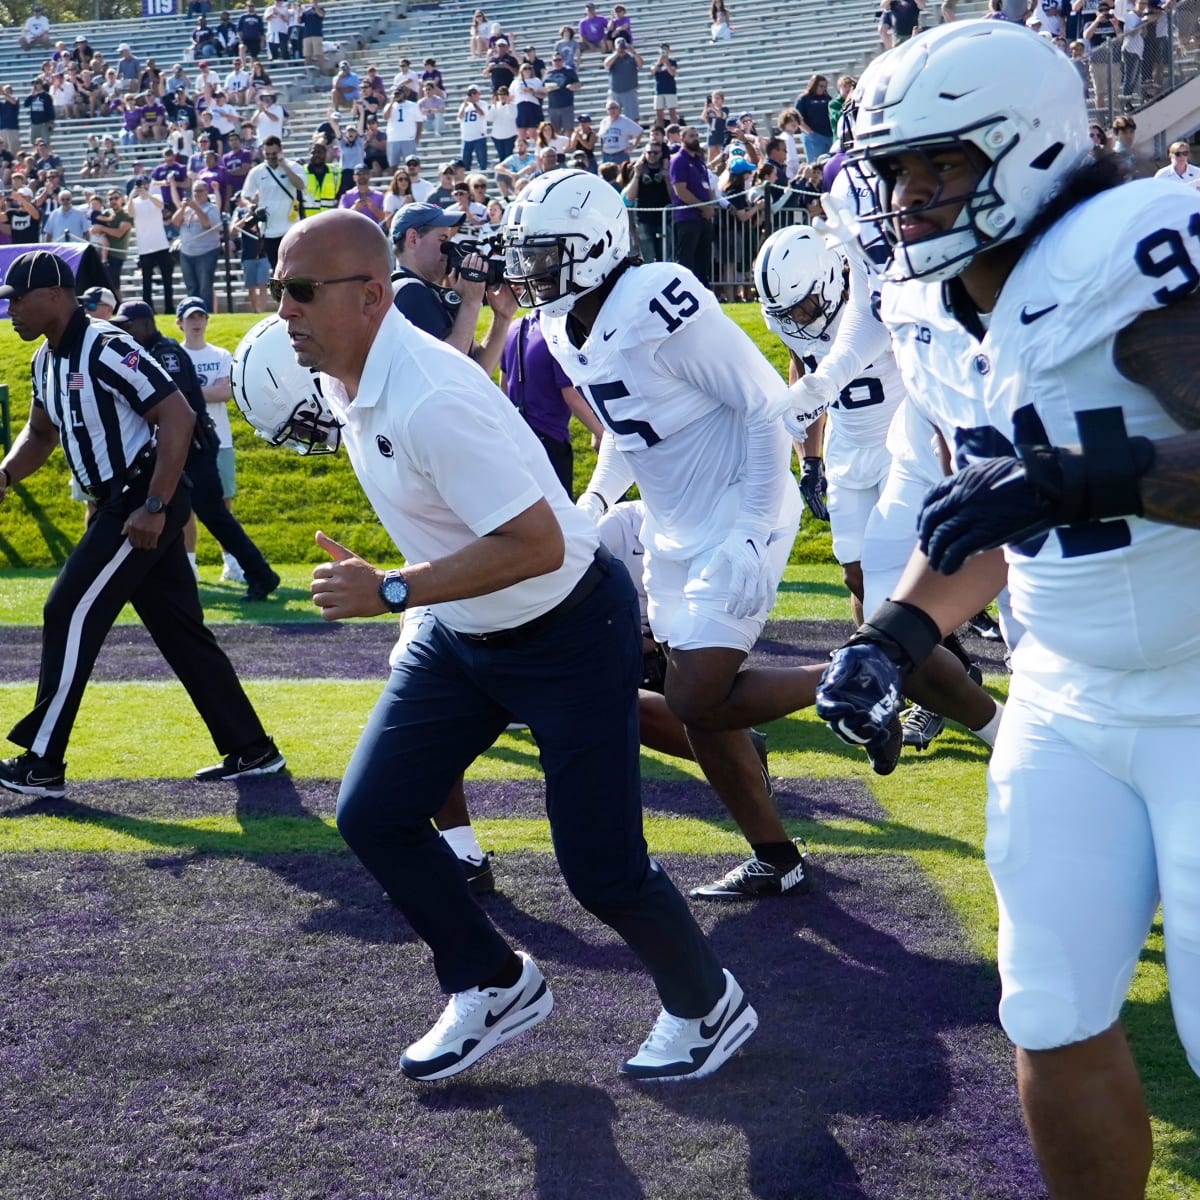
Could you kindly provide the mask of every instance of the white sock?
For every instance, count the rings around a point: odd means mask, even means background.
[[[197,556],[195,552],[188,552],[187,556],[194,575],[199,579],[199,574],[197,560]]]
[[[976,736],[990,746],[994,746],[1004,708],[1000,702],[996,702],[996,711],[992,718],[980,729],[971,731]]]
[[[481,862],[485,856],[471,825],[441,831],[441,835],[459,859],[466,859],[475,862]]]

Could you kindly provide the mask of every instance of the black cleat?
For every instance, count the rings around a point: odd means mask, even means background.
[[[945,719],[937,713],[915,704],[902,717],[902,728],[903,744],[919,751],[925,750],[944,731]]]
[[[0,786],[13,792],[36,797],[59,799],[65,795],[65,764],[52,762],[28,751],[17,757],[0,760]]]
[[[878,735],[864,747],[872,767],[876,774],[883,776],[889,775],[895,768],[899,760],[903,744],[903,730],[899,716],[894,713],[887,729]]]
[[[801,839],[794,839],[800,852],[800,861],[785,872],[755,857],[751,857],[716,882],[692,889],[688,894],[693,899],[722,901],[754,899],[762,897],[807,894],[811,889],[811,876],[808,868],[806,848]]]
[[[1002,641],[1002,636],[998,622],[985,610],[967,620],[964,625],[970,633],[989,641]]]
[[[249,585],[244,597],[245,601],[253,602],[266,600],[279,586],[281,582],[280,576],[272,570],[265,579],[254,581]]]

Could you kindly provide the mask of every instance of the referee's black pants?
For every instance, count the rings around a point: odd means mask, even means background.
[[[121,531],[128,516],[144,502],[149,479],[142,478],[129,491],[100,504],[48,594],[45,604],[40,673],[34,710],[12,727],[9,740],[56,764],[63,762],[75,717],[99,650],[122,607],[130,602],[161,652],[184,686],[222,756],[235,753],[267,736],[230,662],[204,622],[195,580],[183,543],[182,531],[191,510],[189,490],[182,482],[167,509],[165,527],[155,550],[135,550]]]
[[[205,526],[226,552],[235,557],[249,586],[263,585],[270,591],[275,576],[268,562],[233,514],[226,508],[214,450],[192,447],[187,457],[185,471],[192,485],[191,504],[198,521]]]

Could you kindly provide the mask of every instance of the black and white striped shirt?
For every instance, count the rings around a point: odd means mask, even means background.
[[[90,319],[81,308],[71,319],[56,350],[45,341],[32,358],[32,403],[43,409],[57,429],[67,462],[82,488],[93,487],[123,475],[136,456],[152,439],[152,430],[144,415],[158,402],[177,389],[173,380],[131,336],[105,321]]]

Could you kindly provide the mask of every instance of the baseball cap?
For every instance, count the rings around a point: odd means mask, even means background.
[[[9,299],[21,297],[32,291],[48,287],[74,288],[75,278],[71,267],[64,261],[48,251],[39,250],[23,253],[11,261],[0,290],[0,299]]]
[[[75,37],[75,44],[83,43],[87,41],[87,36],[83,34],[80,34]]]
[[[99,304],[105,304],[115,309],[118,305],[114,294],[107,288],[97,286],[88,289],[82,294],[81,299],[87,308],[93,308]]]
[[[419,165],[421,162],[421,158],[415,154],[411,154],[404,159],[406,165],[412,165],[414,164]]]
[[[176,306],[176,318],[182,319],[196,312],[200,312],[208,315],[209,311],[208,306],[202,298],[195,296],[187,296]]]
[[[622,37],[615,38],[615,45],[619,46],[624,47],[628,46],[628,40]]]
[[[122,42],[118,46],[118,52],[124,51],[128,51],[132,52],[130,44]]]
[[[115,313],[110,319],[114,324],[124,324],[133,320],[147,318],[153,320],[155,315],[152,307],[144,301],[135,300],[123,302]]]
[[[393,240],[399,240],[410,229],[417,229],[429,227],[455,227],[463,220],[465,215],[462,211],[454,212],[443,209],[439,205],[427,203],[411,203],[401,209],[393,224]]]
[[[349,69],[350,65],[348,61],[344,60],[339,62],[338,67],[340,69]]]
[[[578,116],[577,120],[581,123],[585,122],[590,123],[592,120],[591,114],[583,113]]]
[[[747,173],[751,173],[755,170],[755,166],[748,159],[744,157],[735,157],[731,159],[728,169],[731,175],[735,175]]]

